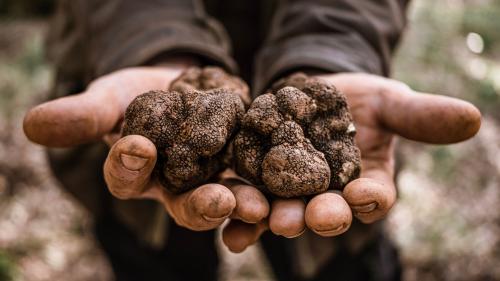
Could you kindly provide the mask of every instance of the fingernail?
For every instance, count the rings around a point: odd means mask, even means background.
[[[201,216],[206,220],[210,222],[215,222],[226,219],[231,213],[231,212],[227,214],[217,218],[211,217],[204,215]]]
[[[377,205],[378,206],[377,202],[371,202],[373,203],[362,205],[355,205],[351,206],[352,210],[353,208],[355,212],[360,213],[367,213],[371,212],[376,209]]]
[[[247,247],[237,248],[230,248],[228,247],[229,250],[233,253],[237,254],[241,253],[245,251]]]
[[[299,237],[300,236],[305,232],[306,228],[304,228],[304,229],[300,231],[300,232],[294,235],[288,235],[290,236],[281,235],[283,236],[290,239],[293,238]]]
[[[120,157],[121,162],[124,167],[130,170],[135,171],[142,169],[146,164],[148,160],[147,158],[144,158],[136,156],[125,154],[121,154]]]
[[[327,235],[329,236],[338,235],[346,231],[349,226],[349,225],[346,224],[342,224],[336,228],[328,230],[318,230],[314,229],[314,233],[315,232],[320,235]]]

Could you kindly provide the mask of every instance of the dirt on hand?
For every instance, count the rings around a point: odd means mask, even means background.
[[[354,142],[355,129],[345,96],[332,85],[322,80],[309,77],[301,73],[297,73],[275,83],[269,92],[256,98],[243,118],[241,128],[234,141],[234,150],[236,171],[242,176],[259,186],[280,197],[292,197],[316,194],[331,189],[341,189],[349,182],[360,176],[360,152]]]
[[[214,67],[201,68],[190,68],[171,84],[170,91],[156,90],[145,93],[137,97],[126,110],[122,136],[135,134],[144,136],[154,143],[158,152],[158,159],[155,169],[162,184],[171,192],[178,193],[186,191],[206,182],[213,176],[225,168],[230,164],[228,153],[228,145],[238,128],[245,110],[245,104],[250,102],[248,87],[243,81],[226,73],[222,69]]]

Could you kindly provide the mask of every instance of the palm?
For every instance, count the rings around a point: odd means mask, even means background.
[[[356,142],[361,151],[362,165],[361,177],[348,184],[341,195],[329,192],[317,195],[306,205],[301,199],[278,199],[273,201],[269,218],[269,228],[273,233],[287,237],[294,237],[301,234],[306,226],[318,234],[324,236],[336,236],[347,230],[352,219],[351,210],[357,218],[366,223],[371,223],[384,217],[394,204],[396,197],[396,189],[394,183],[394,140],[397,135],[413,140],[431,143],[451,143],[461,141],[471,137],[478,131],[480,124],[480,113],[474,106],[466,102],[446,97],[415,92],[402,83],[373,75],[345,73],[319,76],[335,85],[347,98],[357,131]],[[223,233],[223,237],[228,237],[227,241],[236,237],[242,237],[244,233],[252,233],[246,235],[247,239],[241,243],[255,241],[265,228],[261,223],[254,226],[238,224],[228,224]]]
[[[347,99],[350,106],[357,132],[355,137],[356,143],[361,152],[362,160],[362,177],[366,176],[370,171],[370,167],[374,166],[391,168],[393,163],[393,145],[395,135],[382,126],[377,120],[377,114],[378,106],[374,99],[365,95],[354,94],[346,92]]]
[[[418,141],[441,144],[461,141],[471,137],[476,133],[480,125],[480,113],[470,104],[456,99],[440,96],[414,92],[407,86],[397,81],[366,74],[338,74],[320,77],[333,83],[346,95],[357,131],[356,142],[361,151],[362,163],[361,179],[355,181],[347,185],[344,191],[344,196],[356,216],[364,222],[370,223],[383,217],[389,210],[395,202],[396,192],[394,181],[394,140],[396,135]]]

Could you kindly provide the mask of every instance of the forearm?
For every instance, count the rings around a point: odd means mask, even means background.
[[[274,80],[293,71],[300,70],[331,72],[364,72],[387,76],[390,71],[391,56],[405,24],[405,12],[407,1],[388,0],[378,1],[349,1],[345,0],[327,1],[314,1],[297,0],[293,1],[284,1],[277,9],[265,44],[257,58],[254,93],[261,93]]]
[[[50,30],[49,39],[49,57],[55,64],[56,70],[55,97],[81,91],[93,80],[103,75],[127,67],[159,64],[173,60],[178,61],[177,57],[190,61],[188,65],[211,64],[222,66],[231,72],[236,71],[236,66],[229,54],[230,44],[224,29],[204,12],[201,1],[167,0],[160,1],[110,0],[106,1],[96,0],[59,0],[58,9]]]

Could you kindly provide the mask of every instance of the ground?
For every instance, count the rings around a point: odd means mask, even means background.
[[[387,221],[387,230],[401,250],[405,267],[404,280],[500,280],[500,118],[500,34],[497,26],[500,13],[500,2],[490,0],[464,1],[452,0],[444,1],[420,0],[411,5],[408,30],[397,53],[393,75],[418,90],[458,97],[472,102],[480,108],[484,116],[481,130],[475,138],[464,143],[450,146],[431,146],[400,139],[398,158],[403,164],[398,178],[399,198]],[[89,228],[92,223],[83,209],[68,195],[63,192],[48,168],[43,148],[28,142],[21,132],[22,116],[27,108],[45,99],[50,88],[53,75],[52,69],[43,58],[43,39],[46,27],[42,20],[10,19],[0,18],[0,280],[113,280],[109,265],[93,240]],[[221,274],[223,280],[270,280],[268,267],[261,271],[262,253],[258,247],[252,247],[243,254],[235,255],[220,247],[224,260]]]

